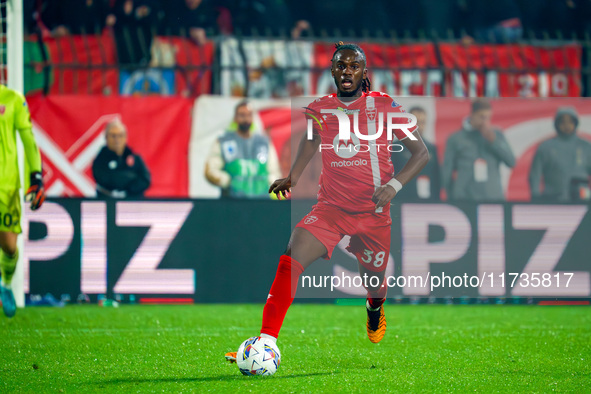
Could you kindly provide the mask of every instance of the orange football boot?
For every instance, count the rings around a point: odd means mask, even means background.
[[[236,363],[237,352],[229,352],[225,354],[225,359],[231,363]]]
[[[369,302],[366,303],[367,315],[368,315],[367,320],[366,327],[369,340],[373,343],[377,343],[381,341],[385,334],[387,326],[383,304],[378,311],[371,311],[369,308]]]

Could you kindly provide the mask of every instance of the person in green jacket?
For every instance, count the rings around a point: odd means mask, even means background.
[[[490,102],[484,98],[473,101],[470,115],[463,122],[462,129],[450,136],[447,141],[442,171],[442,181],[449,201],[459,200],[480,202],[491,201],[504,201],[504,192],[501,184],[500,167],[502,163],[511,168],[515,165],[514,155],[501,130],[491,127],[492,110]]]
[[[4,313],[8,317],[15,316],[16,306],[11,284],[18,260],[17,237],[22,232],[21,221],[21,200],[19,191],[21,187],[18,162],[16,133],[18,132],[23,143],[30,185],[26,193],[27,197],[31,202],[31,209],[35,210],[41,207],[45,199],[45,195],[42,177],[42,165],[40,153],[34,139],[28,106],[23,95],[18,92],[0,84],[0,273],[1,277],[0,294]]]
[[[234,121],[237,126],[236,131],[228,130],[214,142],[206,159],[205,176],[210,183],[222,188],[222,197],[232,198],[265,199],[271,198],[267,188],[276,179],[280,177],[279,161],[273,144],[268,137],[262,134],[256,134],[252,132],[253,118],[253,111],[247,101],[242,101],[235,107]]]
[[[575,109],[571,107],[562,107],[557,110],[554,121],[554,125],[557,135],[554,137],[544,141],[539,145],[533,160],[529,175],[529,180],[532,201],[555,202],[572,202],[589,200],[591,196],[589,189],[589,177],[591,173],[591,143],[581,138],[576,135],[579,118]]]

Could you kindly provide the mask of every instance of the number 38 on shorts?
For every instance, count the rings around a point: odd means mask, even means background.
[[[386,257],[386,253],[385,251],[381,251],[377,253],[376,252],[374,257],[374,252],[368,249],[365,249],[363,253],[364,253],[363,257],[360,257],[361,261],[366,264],[373,265],[373,267],[377,268],[381,267],[384,263],[385,257]]]

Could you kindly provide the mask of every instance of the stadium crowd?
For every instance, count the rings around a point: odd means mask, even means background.
[[[110,29],[116,46],[117,62],[106,66],[95,64],[105,76],[110,67],[121,68],[121,81],[135,71],[171,72],[167,68],[191,68],[196,63],[193,59],[188,63],[153,64],[155,47],[151,42],[156,35],[188,37],[199,46],[217,35],[250,36],[273,36],[294,39],[312,37],[330,41],[334,36],[380,44],[370,48],[376,53],[391,44],[379,42],[379,38],[393,35],[415,39],[429,38],[438,46],[438,38],[460,40],[464,43],[508,43],[524,38],[548,38],[591,37],[591,0],[417,0],[413,2],[398,0],[373,0],[366,2],[343,0],[338,2],[297,0],[24,0],[26,29],[29,33],[40,32],[44,38],[84,34],[97,34]],[[400,199],[437,201],[442,197],[447,200],[500,201],[507,198],[501,185],[501,171],[515,166],[516,158],[503,133],[490,125],[491,105],[481,100],[446,142],[445,149],[438,152],[433,140],[426,143],[433,160],[401,193]],[[535,152],[534,163],[527,178],[531,191],[531,201],[587,201],[591,199],[588,178],[591,173],[591,145],[576,136],[580,116],[572,109],[563,109],[555,114],[555,138]],[[206,179],[221,190],[224,197],[268,198],[265,185],[277,177],[273,163],[290,155],[277,155],[263,132],[250,134],[252,119],[241,128],[236,110],[234,121],[214,143],[209,154],[205,174]],[[204,81],[214,81],[215,89],[208,84],[190,94],[213,93],[259,98],[302,95],[307,68],[315,72],[313,65],[304,63],[305,72],[290,70],[270,53],[228,45],[219,51],[244,62],[200,61],[212,70],[222,64],[221,70],[236,71],[231,89],[220,88],[219,71],[202,77]],[[132,173],[142,187],[125,190],[121,187],[99,182],[98,194],[106,197],[139,196],[150,186],[150,175],[140,156],[111,149],[105,151],[109,156],[97,161],[95,176],[97,183],[102,171],[110,177],[117,169],[128,185]],[[565,85],[582,88],[575,95],[589,95],[588,44],[582,46],[582,53],[568,58],[566,45],[557,58],[580,59],[581,65],[564,70]],[[562,60],[553,60],[548,64],[536,63],[535,68],[511,70],[517,63],[507,66],[487,66],[499,73],[534,73],[539,70],[558,68]],[[434,64],[395,65],[399,70],[451,66],[442,62]],[[414,107],[409,109],[424,125],[425,119],[436,115],[423,108]],[[260,147],[265,161],[247,176],[245,170],[259,158],[252,146]],[[276,94],[271,85],[285,90],[292,82],[301,88],[293,94]],[[396,170],[402,168],[409,158],[405,153],[392,155]],[[56,87],[63,85],[61,68],[56,67]],[[245,104],[236,107],[252,118],[252,110]],[[170,86],[179,85],[184,80],[178,77]],[[56,53],[65,49],[68,45],[57,45]],[[48,58],[59,63],[61,54]],[[290,51],[290,55],[305,57],[297,51]],[[132,156],[132,165],[127,165],[126,156]],[[530,58],[544,58],[534,51]],[[183,95],[187,89],[170,90]],[[552,152],[560,148],[559,160]],[[573,77],[580,71],[582,82]],[[556,97],[566,97],[567,93],[555,93]],[[510,96],[518,92],[513,91],[499,96]],[[122,88],[120,94],[131,94]],[[410,92],[414,95],[430,94]]]
[[[338,30],[358,36],[378,36],[394,32],[400,36],[417,37],[421,35],[447,37],[451,34],[455,37],[473,38],[479,41],[509,41],[520,38],[524,34],[544,38],[545,31],[569,36],[575,32],[579,37],[591,31],[591,0],[499,0],[495,1],[475,0],[419,0],[412,2],[404,0],[374,0],[367,2],[348,0],[333,2],[306,0],[117,0],[24,0],[26,29],[30,32],[40,29],[54,35],[100,31],[106,27],[155,30],[164,35],[186,33],[197,40],[203,40],[206,34],[278,34],[289,32],[295,38],[305,35],[317,36]]]

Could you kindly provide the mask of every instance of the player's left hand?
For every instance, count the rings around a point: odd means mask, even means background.
[[[376,204],[376,209],[383,207],[395,197],[397,193],[393,187],[389,185],[384,185],[376,189],[372,197],[372,201]]]
[[[31,210],[36,210],[40,208],[45,200],[46,197],[43,182],[42,176],[41,172],[32,172],[30,176],[30,186],[26,193],[26,200],[31,202]]]

